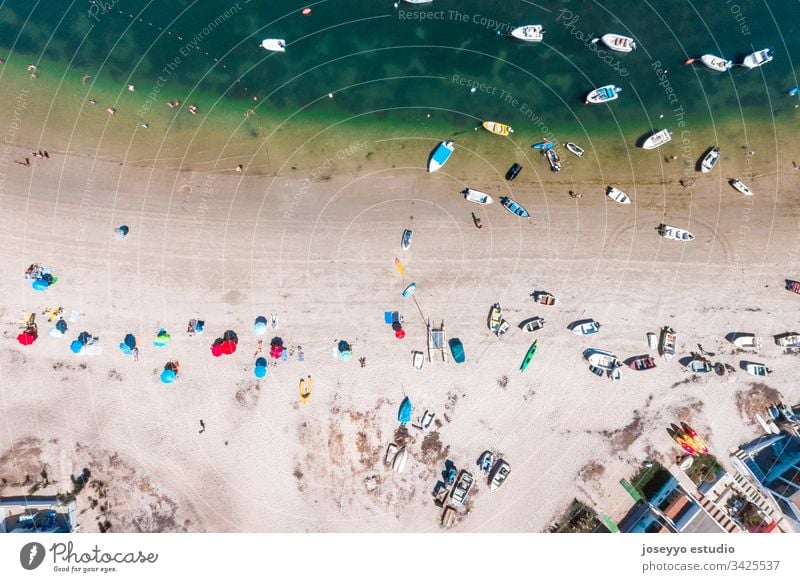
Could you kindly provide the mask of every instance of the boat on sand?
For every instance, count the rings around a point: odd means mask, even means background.
[[[763,364],[752,362],[746,364],[745,368],[748,373],[752,375],[761,377],[765,377],[772,373],[772,370]]]
[[[686,230],[664,224],[658,226],[658,234],[665,238],[672,240],[688,242],[693,240],[695,238],[693,234]]]
[[[545,151],[545,155],[547,158],[551,168],[551,171],[555,172],[559,172],[561,168],[560,162],[560,158],[555,150],[551,148]]]
[[[584,352],[584,356],[589,363],[594,367],[606,370],[613,370],[621,366],[621,363],[613,353],[602,350],[594,349],[589,349]]]
[[[654,368],[656,365],[654,358],[648,355],[649,356],[642,356],[634,359],[628,364],[630,368],[637,371],[641,371]]]
[[[498,459],[491,471],[489,477],[490,487],[490,491],[495,491],[504,483],[510,473],[510,465],[502,459]]]
[[[568,142],[564,144],[567,150],[574,155],[581,158],[584,154],[583,148],[572,142]]]
[[[538,348],[538,338],[532,343],[525,356],[520,367],[520,372],[524,372],[529,365]]]
[[[661,335],[659,345],[659,353],[668,361],[676,354],[676,333],[671,327],[665,326],[661,331]]]
[[[575,335],[592,335],[598,333],[601,326],[600,323],[592,319],[585,320],[581,320],[571,323],[569,328]]]
[[[523,324],[522,327],[523,331],[529,332],[533,332],[543,328],[545,324],[545,320],[540,317],[534,317]]]
[[[530,216],[526,209],[509,197],[502,197],[501,202],[504,208],[505,208],[510,212],[522,218],[525,218]]]
[[[466,200],[479,204],[484,205],[492,204],[493,200],[489,195],[479,191],[467,188],[462,192]]]
[[[434,150],[432,153],[428,163],[428,172],[432,173],[439,170],[448,161],[454,150],[454,141],[442,141]]]
[[[474,481],[473,477],[467,470],[462,470],[461,474],[456,482],[451,494],[451,502],[455,507],[459,507],[464,504],[467,498]]]
[[[758,337],[751,333],[740,333],[734,338],[732,343],[741,349],[760,349],[762,346],[762,338]]]
[[[631,200],[628,195],[623,192],[615,187],[609,186],[607,189],[607,196],[616,202],[620,204],[630,204]]]
[[[545,305],[551,306],[556,305],[558,301],[556,297],[550,293],[542,291],[534,291],[531,295],[535,302]]]
[[[737,178],[738,179],[731,179],[729,182],[732,187],[741,193],[748,196],[753,196],[753,191],[747,186]]]
[[[701,172],[704,173],[710,172],[715,166],[719,160],[720,156],[720,151],[718,147],[712,147],[704,157],[701,163]]]
[[[510,327],[510,324],[502,318],[502,311],[499,303],[496,303],[491,307],[487,324],[492,333],[499,337],[506,333]]]
[[[413,235],[413,231],[406,229],[403,233],[401,240],[401,246],[403,250],[408,250],[411,244]]]

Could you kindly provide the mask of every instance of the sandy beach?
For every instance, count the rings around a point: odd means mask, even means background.
[[[111,522],[112,531],[438,531],[440,511],[431,494],[447,459],[469,470],[486,448],[501,454],[514,470],[504,488],[494,493],[479,479],[457,531],[540,532],[576,497],[619,519],[631,504],[618,480],[631,476],[646,457],[670,463],[678,451],[664,428],[683,419],[702,431],[724,466],[728,450],[760,433],[741,403],[766,389],[738,367],[748,357],[724,339],[729,332],[750,331],[765,337],[762,360],[775,371],[765,382],[787,402],[798,402],[797,357],[782,354],[771,338],[796,324],[797,297],[783,289],[783,279],[798,276],[798,176],[776,143],[749,144],[758,154],[750,159],[732,137],[717,171],[684,190],[682,164],[662,160],[669,152],[630,151],[630,158],[593,172],[593,153],[557,182],[532,152],[521,179],[509,185],[501,179],[508,162],[482,165],[461,148],[446,169],[432,176],[423,169],[431,139],[391,143],[330,142],[314,162],[276,156],[271,176],[234,173],[230,164],[211,172],[131,164],[51,151],[51,159],[26,167],[6,162],[3,167],[0,237],[3,349],[0,368],[4,430],[0,432],[0,465],[4,496],[24,492],[47,470],[47,492],[71,490],[69,478],[87,468],[105,486],[99,507],[91,508],[92,487],[78,495],[82,531],[97,531],[97,520]],[[611,350],[623,359],[648,352],[645,334],[668,324],[676,329],[679,358],[701,349],[737,369],[723,376],[694,377],[675,359],[648,372],[627,371],[615,384],[590,374],[580,354],[589,347]],[[421,373],[411,367],[411,350],[425,350],[427,321],[440,322],[465,345],[467,364],[427,362]],[[30,347],[16,344],[20,314],[53,306],[81,313],[63,339],[47,337],[46,317],[39,315],[41,338]],[[278,313],[280,327],[260,339],[280,336],[288,350],[287,362],[271,360],[266,379],[255,380],[253,319]],[[515,327],[499,340],[486,327],[486,316],[497,301],[512,326],[536,314],[546,319],[535,360],[524,374],[517,370],[532,337]],[[469,204],[457,193],[468,184],[498,197],[511,192],[534,216],[520,221],[495,204],[485,208]],[[397,410],[405,394],[413,401],[415,419],[427,408],[437,413],[433,430],[398,433]],[[60,282],[43,293],[32,290],[22,274],[34,261],[52,267]],[[395,474],[382,463],[387,444],[405,438],[411,458],[405,474]],[[68,343],[84,329],[100,338],[102,356],[77,357]],[[228,328],[239,333],[239,349],[232,357],[212,358],[210,344]],[[653,230],[661,221],[690,229],[697,237],[690,245],[664,240]],[[567,324],[589,316],[602,323],[601,333],[588,339],[570,333]],[[731,189],[726,179],[751,170],[756,196],[749,200]],[[407,336],[398,341],[383,320],[383,311],[401,311]],[[630,207],[617,206],[603,194],[606,183],[619,186],[634,198]],[[139,337],[140,361],[135,362],[116,348],[127,332]],[[183,364],[178,382],[164,386],[157,375],[172,358]],[[309,405],[298,404],[298,381],[311,374],[316,384]],[[354,358],[346,363],[330,356],[339,339],[352,343]],[[560,298],[557,306],[537,306],[528,295],[542,289]],[[205,319],[206,332],[192,337],[184,331],[189,318]],[[162,326],[173,335],[170,345],[160,349],[151,343]],[[411,250],[400,250],[400,236],[406,227],[415,231]],[[111,235],[119,223],[132,229],[122,242]],[[412,300],[400,296],[411,280],[419,286]],[[11,147],[9,159],[29,156],[29,149]],[[608,177],[608,168],[627,165],[629,172]],[[394,269],[395,256],[406,264],[405,278]],[[481,217],[483,229],[473,227],[470,211]]]

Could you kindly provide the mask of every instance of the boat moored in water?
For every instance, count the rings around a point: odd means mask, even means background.
[[[622,89],[612,84],[604,86],[595,89],[588,94],[585,99],[585,104],[598,104],[616,100]]]
[[[453,153],[454,149],[454,141],[442,141],[432,153],[428,163],[428,172],[432,173],[443,167]]]
[[[655,149],[672,140],[672,134],[666,128],[652,133],[643,143],[642,148],[648,150]]]
[[[542,25],[524,25],[526,26],[515,27],[509,34],[509,36],[525,42],[541,42],[543,39],[544,31]]]
[[[616,34],[610,33],[602,36],[591,41],[593,43],[601,42],[608,48],[617,52],[627,53],[631,52],[637,48],[634,38]]]

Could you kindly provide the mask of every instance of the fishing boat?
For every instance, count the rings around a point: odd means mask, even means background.
[[[786,349],[793,349],[800,348],[800,334],[797,332],[785,332],[785,333],[774,336],[775,344]]]
[[[401,240],[401,246],[403,250],[408,250],[411,244],[413,235],[413,231],[406,229],[403,233]]]
[[[432,153],[428,163],[428,172],[431,173],[437,171],[443,167],[454,151],[454,141],[442,141],[434,150]]]
[[[560,158],[557,153],[554,149],[547,149],[545,153],[551,168],[551,172],[559,172],[561,168],[560,162]]]
[[[422,371],[424,364],[424,356],[423,352],[419,351],[413,351],[412,354],[412,363],[414,368],[418,371]]]
[[[592,335],[598,333],[601,326],[600,323],[592,319],[574,321],[569,327],[574,334],[579,335]]]
[[[490,491],[495,491],[504,483],[510,473],[510,465],[502,459],[498,459],[494,467],[491,471],[489,477]]]
[[[299,383],[299,397],[301,404],[307,404],[310,398],[312,392],[313,386],[313,381],[310,375],[307,379],[301,379]]]
[[[533,332],[543,328],[545,324],[545,320],[540,317],[534,317],[523,324],[522,327],[523,331],[529,332]]]
[[[681,422],[682,436],[699,452],[706,454],[709,452],[708,446],[702,437],[690,426],[686,422]]]
[[[509,34],[512,37],[525,42],[541,42],[543,39],[544,31],[542,25],[525,25],[512,29]]]
[[[606,370],[613,370],[621,366],[621,363],[613,353],[601,350],[593,349],[589,349],[584,352],[584,356],[589,363],[594,367]]]
[[[550,293],[542,291],[534,291],[531,295],[535,302],[545,305],[550,306],[557,305],[558,301],[556,297]]]
[[[687,364],[687,368],[691,371],[697,373],[708,373],[712,371],[713,367],[711,363],[706,358],[696,357]]]
[[[406,447],[401,447],[394,458],[392,465],[393,471],[400,473],[404,472],[407,464],[408,455]]]
[[[263,39],[260,46],[266,50],[274,52],[285,52],[286,44],[284,39]]]
[[[489,195],[479,191],[470,188],[466,188],[462,193],[467,201],[471,201],[478,204],[485,205],[491,204],[494,200]]]
[[[751,69],[759,67],[773,60],[772,50],[768,48],[749,54],[743,59],[742,66],[748,69]]]
[[[671,327],[665,326],[661,331],[661,335],[659,345],[659,353],[668,361],[676,354],[676,333]]]
[[[643,143],[642,148],[648,150],[655,149],[672,140],[672,134],[666,129],[661,130],[657,131],[648,137]]]
[[[630,204],[631,200],[627,194],[615,187],[609,186],[606,193],[609,198],[620,204]]]
[[[720,156],[720,151],[718,147],[712,147],[704,157],[701,163],[701,172],[704,173],[710,172],[716,165],[719,160]]]
[[[642,356],[634,359],[628,364],[630,368],[637,371],[641,371],[651,369],[656,367],[656,364],[654,358],[648,355],[649,356]]]
[[[597,88],[586,95],[585,102],[587,104],[598,104],[616,100],[622,89],[612,84]]]
[[[658,234],[667,239],[672,240],[688,242],[693,240],[695,238],[693,234],[686,230],[664,224],[658,226]]]
[[[509,126],[505,124],[499,122],[491,121],[484,121],[481,126],[488,131],[497,135],[507,136],[511,133],[513,133],[513,129]]]
[[[403,289],[402,295],[405,299],[406,298],[413,294],[416,288],[416,283],[411,282],[404,290]]]
[[[564,144],[566,148],[569,152],[578,157],[582,157],[584,155],[584,151],[581,147],[576,144],[572,142],[568,142]]]
[[[455,507],[459,507],[464,504],[467,498],[474,481],[473,476],[465,470],[462,470],[461,474],[456,482],[451,494],[451,502]]]
[[[762,377],[766,377],[773,372],[766,365],[758,363],[750,362],[746,364],[745,368],[748,373],[752,375]]]
[[[758,337],[751,333],[740,333],[742,334],[737,334],[732,343],[742,349],[760,349],[762,346],[762,338]]]
[[[739,179],[731,179],[729,182],[732,187],[741,193],[748,196],[752,196],[754,192]]]
[[[699,60],[702,64],[708,68],[718,72],[725,72],[733,67],[733,62],[717,56],[709,54],[705,54],[698,58],[694,58],[688,59],[685,63],[687,65]]]
[[[637,48],[633,38],[616,34],[610,33],[604,35],[599,38],[592,39],[592,44],[599,42],[601,42],[610,49],[618,52],[627,53],[631,52]]]
[[[531,345],[524,358],[520,367],[520,372],[524,372],[529,365],[531,361],[537,350],[538,344],[538,339],[535,339]]]
[[[525,208],[509,197],[504,197],[500,199],[503,207],[513,214],[517,216],[522,218],[526,218],[530,216],[528,212],[525,209]]]

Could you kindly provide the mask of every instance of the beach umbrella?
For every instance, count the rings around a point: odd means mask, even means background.
[[[256,367],[267,367],[267,362],[266,358],[262,357],[260,357],[256,359],[255,364]]]
[[[228,330],[226,331],[225,331],[222,337],[223,341],[231,341],[235,343],[238,343],[238,338],[237,334],[233,331],[232,330]]]
[[[27,328],[23,333],[21,333],[17,336],[17,340],[20,344],[25,345],[30,345],[36,341],[37,337],[36,331],[31,328]]]
[[[254,370],[254,374],[256,378],[263,378],[266,376],[267,372],[267,368],[264,366],[255,366]]]
[[[78,338],[77,338],[79,342],[84,345],[88,343],[88,342],[91,338],[91,334],[85,331],[84,331],[79,334]]]
[[[114,236],[119,240],[123,240],[127,235],[129,231],[129,227],[125,225],[121,225],[114,230]]]
[[[282,346],[277,345],[273,345],[270,350],[270,356],[274,359],[280,359],[283,352],[283,350]]]
[[[35,279],[32,284],[32,288],[37,291],[43,291],[47,289],[50,285],[48,281],[42,278],[40,279]]]
[[[349,361],[352,357],[352,355],[350,351],[345,351],[341,352],[341,357],[342,361]]]
[[[222,342],[220,341],[221,342],[216,342],[212,345],[211,350],[212,355],[215,357],[219,357],[223,354],[221,346]]]
[[[350,348],[349,343],[343,340],[339,342],[338,347],[339,351],[342,352],[348,351]]]
[[[263,316],[259,316],[255,319],[254,326],[254,332],[258,335],[262,335],[266,332],[268,325],[267,319]]]
[[[161,347],[165,346],[169,344],[171,340],[171,336],[169,334],[166,330],[162,328],[158,332],[156,339],[154,341],[154,345]]]
[[[173,370],[169,369],[164,369],[161,374],[160,378],[163,383],[168,384],[174,382],[177,376]]]
[[[70,347],[71,351],[76,354],[79,354],[84,348],[84,343],[83,343],[78,339],[71,341]]]
[[[132,348],[126,344],[124,343],[120,343],[119,346],[120,350],[126,355],[128,355],[132,354]]]
[[[68,328],[66,321],[62,318],[63,319],[60,319],[56,322],[55,327],[58,331],[62,333],[62,334],[66,332]]]
[[[398,420],[400,424],[405,424],[410,422],[412,414],[412,405],[410,399],[407,397],[405,397],[400,406],[398,414]]]
[[[222,354],[229,355],[233,354],[236,350],[237,346],[235,342],[231,340],[224,340],[220,345],[220,349]]]
[[[136,347],[136,337],[131,334],[127,334],[124,339],[124,344],[130,348],[131,348],[131,350]]]
[[[398,339],[403,339],[405,336],[405,332],[402,328],[397,330],[396,329],[395,336]]]

